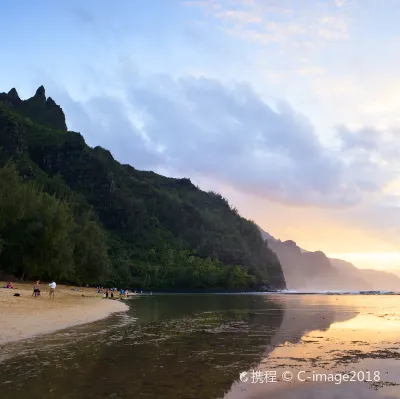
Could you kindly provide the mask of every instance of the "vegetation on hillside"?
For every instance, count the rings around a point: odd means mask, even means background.
[[[254,288],[262,285],[283,288],[285,284],[279,261],[262,238],[255,224],[241,217],[220,194],[203,192],[186,179],[167,178],[152,172],[139,171],[131,166],[118,163],[107,150],[100,147],[89,148],[80,134],[64,130],[65,118],[60,107],[45,97],[44,88],[39,88],[35,96],[25,101],[20,100],[16,91],[0,94],[0,179],[0,236],[1,242],[0,271],[28,277],[51,277],[78,283],[107,283],[115,285],[159,289],[215,289]]]

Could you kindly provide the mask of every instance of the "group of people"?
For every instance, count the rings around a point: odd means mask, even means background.
[[[40,280],[37,280],[35,284],[34,285],[33,290],[32,297],[39,297],[41,292],[40,287]],[[49,291],[49,297],[53,299],[55,299],[55,293],[56,285],[58,284],[56,284],[53,279],[51,283],[49,283],[50,290]],[[10,289],[14,289],[12,281],[10,281],[4,288]]]
[[[97,286],[97,293],[99,293],[103,294],[103,298],[107,298],[106,299],[110,298],[114,298],[114,293],[116,293],[118,292],[120,296],[124,296],[127,297],[130,291],[129,290],[113,288],[108,289],[104,289],[104,288],[99,286],[98,288]]]
[[[49,283],[50,290],[49,288],[49,297],[53,299],[54,301],[55,297],[55,293],[56,285],[58,284],[56,284],[53,279],[51,283]],[[40,287],[40,285],[41,283],[39,279],[35,284],[33,289],[33,293],[32,296],[35,297],[39,297],[41,292]]]
[[[111,300],[114,296],[114,295],[113,291],[106,290],[103,295],[103,297],[107,299],[107,298],[111,298]]]
[[[118,292],[120,296],[128,297],[132,291],[127,289],[121,289],[113,288],[105,289],[99,286],[96,288],[98,293],[102,293],[104,298],[114,298],[114,293]],[[41,288],[40,290],[41,281],[38,279],[34,285],[33,290],[32,297],[37,297],[41,296]],[[55,291],[57,284],[52,279],[49,285],[49,297],[55,300]],[[10,281],[7,285],[2,288],[14,289],[12,281]],[[136,291],[133,292],[136,294]],[[142,291],[139,292],[142,293]]]

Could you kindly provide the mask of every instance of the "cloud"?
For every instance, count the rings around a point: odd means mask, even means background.
[[[352,149],[361,150],[374,151],[379,150],[380,146],[378,141],[379,135],[374,129],[362,128],[357,131],[352,130],[345,126],[339,126],[338,129],[339,136],[341,141],[342,149],[347,150]]]
[[[348,36],[348,28],[346,20],[342,17],[339,17],[331,15],[326,15],[328,16],[321,17],[318,22],[318,27],[317,29],[318,35],[328,40],[335,40],[346,39]]]
[[[235,82],[224,84],[217,80],[203,77],[186,77],[174,80],[169,74],[146,77],[135,76],[134,83],[125,82],[123,97],[93,98],[84,104],[68,100],[64,105],[72,127],[81,129],[92,145],[96,143],[110,149],[119,160],[137,167],[150,169],[167,168],[177,174],[212,178],[237,189],[283,203],[301,205],[314,205],[322,207],[347,207],[360,203],[367,194],[380,192],[395,176],[395,171],[389,163],[398,157],[398,151],[393,150],[396,139],[394,134],[386,133],[388,139],[382,144],[379,132],[371,130],[354,131],[342,126],[336,129],[339,146],[330,148],[322,145],[310,120],[285,103],[280,104],[274,109],[262,100],[249,84]]]
[[[342,7],[346,5],[346,0],[335,0],[335,5],[338,7]]]
[[[244,11],[236,10],[227,10],[216,14],[217,17],[235,22],[235,23],[247,25],[250,24],[259,24],[263,22],[263,21],[262,17],[258,15],[254,15],[253,13]]]
[[[293,24],[284,24],[272,22],[265,24],[263,29],[257,30],[246,29],[246,27],[242,27],[236,26],[232,28],[224,28],[225,32],[242,39],[247,40],[263,45],[268,45],[274,43],[281,43],[289,41],[297,37],[304,36],[306,32],[305,28],[299,25]]]
[[[114,156],[121,162],[131,163],[134,166],[139,165],[145,169],[149,169],[155,165],[161,164],[164,160],[154,149],[150,147],[148,142],[142,134],[137,124],[132,120],[129,108],[125,102],[120,98],[113,96],[95,97],[83,102],[76,101],[69,96],[65,91],[58,90],[57,101],[61,104],[66,116],[68,128],[82,133],[87,143],[91,146],[95,146],[100,145],[111,151]]]
[[[92,12],[91,12],[87,9],[80,6],[75,6],[77,7],[72,7],[70,10],[71,13],[76,19],[79,23],[90,27],[94,27],[96,23],[95,18]]]
[[[182,2],[186,5],[189,6],[194,6],[201,7],[207,10],[212,10],[216,11],[221,10],[221,5],[220,5],[218,0],[189,0]]]
[[[342,151],[345,151],[348,155],[361,154],[362,158],[365,159],[369,157],[377,163],[388,165],[390,162],[390,166],[397,174],[396,166],[398,166],[398,161],[400,161],[400,151],[399,147],[400,135],[400,131],[398,127],[379,129],[372,127],[364,127],[357,129],[351,129],[345,126],[338,126],[337,129],[339,139],[340,139]]]
[[[223,0],[208,0],[204,1],[190,1],[185,4],[194,5],[200,6],[210,15],[220,22],[224,31],[234,36],[266,46],[275,43],[283,43],[295,40],[312,42],[316,43],[321,39],[326,42],[347,39],[349,35],[347,15],[338,12],[345,4],[345,0],[336,0],[331,7],[326,8],[316,5],[314,0],[305,0],[300,7],[292,8],[293,3],[283,0],[279,1],[273,0],[239,0],[231,2]]]

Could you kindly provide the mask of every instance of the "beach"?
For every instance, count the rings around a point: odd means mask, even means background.
[[[210,399],[263,399],[267,398],[294,399],[336,399],[341,398],[374,399],[389,399],[400,398],[400,307],[397,295],[274,295],[255,293],[251,294],[188,294],[141,296],[123,302],[129,305],[129,311],[112,315],[106,319],[34,338],[3,345],[0,351],[0,390],[3,399],[18,399],[29,393],[30,398],[58,399],[63,398],[83,399],[114,398],[157,399],[161,398]],[[87,302],[116,302],[89,298]]]
[[[117,300],[106,300],[92,288],[80,288],[63,285],[57,285],[54,301],[49,298],[49,288],[47,284],[41,286],[41,297],[32,297],[33,283],[14,283],[14,284],[14,289],[8,289],[0,288],[0,345],[10,342],[33,337],[42,334],[46,334],[77,325],[93,322],[104,318],[113,313],[126,311],[128,306]],[[0,282],[0,287],[6,286],[7,282]],[[19,298],[13,295],[19,293]]]

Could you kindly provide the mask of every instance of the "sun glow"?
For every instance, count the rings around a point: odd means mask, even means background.
[[[337,258],[345,260],[355,264],[359,268],[371,268],[379,270],[385,270],[389,271],[393,269],[400,269],[400,252],[367,252],[363,253],[339,253],[329,254],[328,256],[332,258]]]

